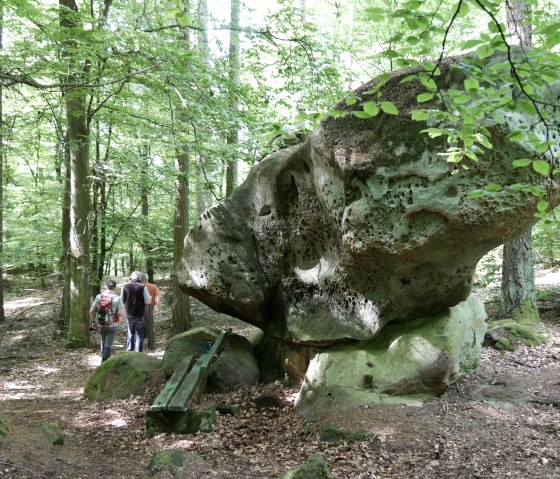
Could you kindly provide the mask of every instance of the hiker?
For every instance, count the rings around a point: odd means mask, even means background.
[[[125,309],[120,297],[115,291],[117,284],[114,280],[110,279],[105,283],[107,289],[96,296],[89,311],[92,328],[98,330],[100,337],[100,342],[101,362],[107,360],[111,355],[115,337],[118,330],[119,323],[119,319],[125,316]]]
[[[145,335],[147,339],[147,346],[150,351],[156,350],[156,344],[154,330],[154,316],[158,315],[160,310],[161,296],[160,290],[155,284],[149,283],[147,274],[143,272],[141,283],[146,286],[151,297],[151,303],[145,305]]]
[[[137,271],[133,271],[130,277],[130,281],[124,285],[121,291],[121,299],[125,307],[127,323],[127,351],[131,351],[142,352],[145,332],[145,323],[144,319],[145,309],[145,305],[151,303],[151,297],[146,286],[140,283],[143,273]]]

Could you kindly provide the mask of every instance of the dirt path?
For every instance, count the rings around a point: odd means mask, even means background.
[[[83,400],[81,396],[85,379],[101,361],[95,348],[70,352],[63,349],[61,340],[52,337],[50,307],[35,307],[45,300],[40,293],[29,293],[19,304],[9,303],[9,314],[34,306],[11,324],[0,345],[0,415],[7,423],[11,435],[0,439],[0,477],[73,479],[140,478],[152,477],[147,466],[157,451],[175,447],[194,451],[205,459],[203,463],[195,464],[180,476],[186,478],[276,478],[315,452],[322,452],[335,478],[369,479],[418,478],[560,478],[560,317],[556,302],[545,305],[544,328],[549,337],[548,344],[533,349],[521,348],[513,353],[484,349],[479,370],[450,388],[444,395],[420,407],[388,406],[332,412],[330,419],[343,429],[373,432],[373,438],[361,442],[323,443],[312,429],[305,428],[290,402],[295,390],[278,386],[275,391],[283,395],[288,407],[263,413],[255,411],[253,399],[257,393],[272,386],[239,389],[233,393],[212,399],[240,405],[240,417],[221,416],[215,433],[184,436],[166,435],[144,438],[143,412],[154,397],[135,397],[102,405]],[[38,421],[58,423],[65,433],[64,445],[51,445],[37,425]],[[231,321],[196,305],[196,321],[232,325]],[[167,322],[157,322],[159,343],[154,355],[161,356]],[[233,321],[234,330],[247,332],[246,325]],[[117,341],[117,351],[123,349],[125,336],[121,333]],[[153,477],[172,477],[162,471]]]

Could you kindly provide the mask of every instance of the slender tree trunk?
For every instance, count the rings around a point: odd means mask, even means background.
[[[191,321],[190,314],[190,298],[181,290],[175,273],[183,252],[184,240],[189,228],[189,178],[190,152],[186,143],[188,113],[183,109],[179,109],[178,120],[181,131],[174,136],[177,142],[176,149],[176,159],[175,163],[176,173],[174,197],[173,258],[173,294],[171,335],[177,334],[187,330]],[[183,29],[183,35],[187,50],[190,46],[189,29]],[[185,13],[189,14],[189,4],[185,3]]]
[[[177,154],[176,163],[175,198],[174,231],[173,242],[174,240],[174,255],[173,259],[174,271],[176,271],[182,255],[184,243],[184,239],[188,232],[189,222],[189,152],[186,146],[182,146]],[[171,335],[177,334],[187,330],[190,323],[190,305],[189,298],[179,287],[176,275],[173,275],[173,299],[172,322]]]
[[[198,20],[202,28],[197,31],[198,41],[198,46],[203,63],[209,68],[209,58],[210,54],[209,47],[207,27],[208,23],[208,11],[207,0],[199,0],[198,7]],[[207,180],[205,171],[206,157],[201,152],[198,156],[197,167],[197,180],[196,184],[197,204],[197,215],[199,216],[209,207],[209,193],[206,184]]]
[[[519,317],[522,312],[523,316],[529,315],[528,320],[534,319],[538,320],[538,313],[536,299],[536,290],[534,274],[534,267],[532,241],[531,231],[523,234],[518,238],[510,241],[504,245],[502,268],[501,303],[500,317]]]
[[[513,317],[531,321],[538,321],[539,317],[537,306],[536,289],[534,275],[534,263],[531,230],[516,239],[505,244],[503,254],[500,317],[505,318]],[[523,46],[531,46],[532,37],[530,24],[524,21],[530,16],[530,6],[523,1],[515,0],[506,0],[507,30],[517,38],[519,44]]]
[[[95,142],[95,155],[94,166],[92,170],[92,182],[91,186],[92,194],[91,216],[90,241],[90,248],[91,262],[90,269],[91,273],[90,282],[92,290],[91,293],[93,297],[100,292],[101,278],[98,274],[99,256],[99,224],[100,194],[101,184],[100,177],[102,173],[102,166],[100,160],[99,123],[100,122],[96,122],[96,128],[97,132]]]
[[[71,348],[82,347],[89,345],[89,314],[90,292],[88,282],[89,256],[89,234],[88,223],[89,201],[89,132],[87,127],[86,110],[86,92],[80,88],[79,66],[72,58],[70,54],[65,53],[68,63],[66,85],[76,85],[76,88],[69,88],[64,92],[70,156],[70,312],[66,345]],[[60,10],[60,25],[63,30],[77,27],[74,20],[70,13],[77,11],[77,6],[74,0],[59,0]]]
[[[61,237],[62,251],[59,262],[63,280],[61,311],[58,325],[58,329],[61,331],[68,326],[70,315],[70,287],[71,283],[70,256],[70,152],[68,140],[66,136],[63,143],[64,188],[63,201],[61,213],[62,217],[61,224]]]
[[[0,323],[5,322],[4,299],[3,291],[4,293],[3,261],[2,257],[3,251],[3,200],[4,196],[3,183],[3,176],[4,148],[4,132],[3,109],[3,86],[0,82]],[[0,52],[3,48],[3,3],[0,3]]]
[[[141,189],[141,212],[143,219],[145,225],[149,223],[149,209],[148,186],[148,181],[147,183],[148,176],[147,172],[150,167],[149,149],[149,145],[146,145],[141,151],[141,166],[142,170],[141,175],[142,180]],[[145,258],[145,269],[151,283],[153,281],[154,271],[154,259],[152,253],[153,246],[150,235],[145,236],[140,238],[141,243]]]
[[[229,51],[229,76],[231,87],[229,94],[230,110],[236,112],[238,108],[237,91],[237,85],[239,81],[240,57],[240,44],[239,39],[240,35],[239,31],[240,27],[240,0],[231,0],[230,38]],[[234,125],[228,128],[227,139],[227,144],[230,145],[231,157],[228,163],[226,173],[226,196],[230,196],[238,181],[238,162],[236,149],[238,142],[238,127]]]

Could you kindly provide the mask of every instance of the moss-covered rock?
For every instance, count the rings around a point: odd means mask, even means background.
[[[546,342],[546,336],[542,333],[540,325],[540,319],[538,310],[530,300],[525,300],[522,304],[511,311],[511,317],[492,321],[489,324],[484,343],[485,346],[492,346],[500,350],[505,350],[514,351],[521,345],[532,347]]]
[[[193,469],[197,469],[204,468],[204,459],[200,456],[194,453],[180,449],[170,449],[159,452],[155,455],[150,462],[148,469],[153,476],[163,471],[167,471],[174,478],[178,478],[187,477],[183,474],[188,471],[193,472]],[[196,476],[189,474],[188,477],[196,477]]]
[[[1,418],[0,419],[0,436],[8,436],[9,434],[9,429],[5,420]]]
[[[63,432],[58,424],[55,423],[36,421],[31,422],[31,427],[37,428],[41,429],[43,433],[49,442],[54,445],[64,445],[65,437]]]
[[[190,409],[186,411],[171,411],[159,412],[145,411],[145,433],[149,437],[162,433],[193,434],[199,432],[204,432],[208,433],[214,431],[214,426],[217,421],[217,416],[215,407],[210,407],[199,409]]]
[[[320,453],[316,453],[308,458],[304,463],[290,471],[281,477],[281,479],[332,479],[332,476],[324,459]]]
[[[327,422],[321,426],[319,434],[320,440],[324,442],[356,441],[364,441],[370,439],[374,436],[372,433],[365,431],[359,431],[355,432],[346,430],[338,427],[335,423]]]
[[[305,408],[307,402],[321,407],[337,404],[347,405],[376,404],[384,401],[384,396],[399,396],[406,404],[411,398],[407,395],[422,393],[430,395],[438,394],[463,375],[474,370],[478,364],[480,351],[486,328],[484,306],[472,295],[468,300],[438,315],[387,327],[373,341],[330,348],[318,353],[310,363],[304,384],[298,396],[297,403],[300,408]]]
[[[130,352],[122,352],[102,363],[88,378],[84,386],[84,398],[101,401],[127,398],[133,395],[142,395],[149,387],[163,385],[164,379],[162,361],[144,353]]]
[[[215,385],[216,389],[223,391],[231,390],[235,384],[245,384],[252,385],[257,383],[260,375],[258,366],[250,342],[242,336],[232,333],[227,336],[227,345],[215,364],[212,376],[208,379]],[[212,328],[199,327],[180,334],[172,338],[166,347],[163,358],[163,366],[166,376],[170,377],[180,362],[190,355],[202,354],[208,351],[220,333],[220,331]]]

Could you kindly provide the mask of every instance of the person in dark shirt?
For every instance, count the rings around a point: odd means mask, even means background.
[[[150,303],[152,299],[147,288],[140,282],[143,276],[141,272],[137,271],[133,271],[130,278],[130,282],[125,284],[121,290],[121,298],[126,310],[127,330],[127,351],[131,351],[142,352],[145,333],[145,326],[144,317],[145,305]]]

